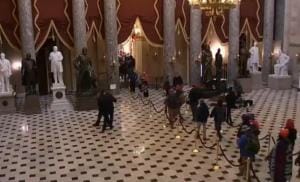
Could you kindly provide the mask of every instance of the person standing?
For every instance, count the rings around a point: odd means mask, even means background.
[[[190,106],[192,112],[192,116],[193,116],[192,120],[195,121],[197,120],[197,110],[199,97],[198,92],[198,88],[194,85],[193,85],[191,90],[190,91],[188,96],[189,100],[188,102]]]
[[[167,97],[169,94],[169,90],[170,92],[171,87],[169,79],[169,76],[166,76],[163,86],[163,88],[165,91]]]
[[[173,78],[173,87],[177,88],[178,87],[182,87],[183,85],[183,80],[179,73],[177,71],[175,75]]]
[[[104,122],[102,130],[103,133],[106,129],[106,126],[109,125],[110,129],[113,129],[114,110],[114,102],[117,102],[116,98],[108,92],[107,91],[103,91],[103,94],[101,98],[100,96],[99,103],[100,112],[102,109],[102,113],[104,117]]]
[[[288,137],[291,143],[293,148],[294,148],[295,142],[297,138],[297,130],[295,129],[294,120],[290,119],[288,119],[285,126],[286,127],[284,128],[289,130],[289,135]]]
[[[213,109],[211,113],[210,117],[213,117],[214,119],[215,129],[217,133],[217,135],[220,141],[222,139],[221,130],[222,122],[224,122],[226,118],[226,110],[223,105],[223,101],[220,99],[219,99],[216,106]]]
[[[93,126],[99,126],[99,125],[101,121],[102,115],[103,117],[102,99],[104,91],[101,91],[99,95],[98,96],[97,100],[98,106],[98,114],[96,122]]]
[[[236,107],[235,105],[236,101],[236,97],[234,92],[233,92],[232,88],[229,88],[229,91],[226,97],[226,122],[231,125],[233,124],[232,117],[231,118],[231,113],[232,109]]]
[[[290,181],[291,177],[292,177],[293,159],[293,151],[291,142],[289,140],[289,130],[287,129],[282,129],[280,132],[278,140],[271,152],[267,158],[268,160],[269,158],[269,164],[270,174],[273,182],[283,182]]]
[[[209,113],[209,109],[206,103],[202,100],[200,101],[200,105],[197,110],[197,137],[200,137],[200,134],[199,136],[201,125],[203,129],[203,140],[206,140],[206,124],[208,119]]]
[[[129,77],[130,83],[130,92],[135,93],[136,83],[138,78],[136,77],[138,77],[136,73],[134,72],[132,72]]]

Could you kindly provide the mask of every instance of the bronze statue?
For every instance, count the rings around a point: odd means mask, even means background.
[[[76,58],[74,66],[77,71],[76,77],[77,81],[77,93],[79,94],[88,93],[97,87],[96,86],[95,81],[96,81],[93,68],[92,65],[91,59],[88,57],[87,52],[87,48],[83,48],[82,50],[82,54],[81,54]]]
[[[222,73],[223,59],[221,52],[221,49],[219,48],[215,56],[215,60],[216,76],[216,80],[219,81],[220,81],[222,77]]]
[[[36,86],[37,80],[36,81],[37,73],[37,66],[35,60],[31,58],[31,54],[27,53],[26,56],[26,58],[22,60],[21,74],[22,76],[22,83],[25,87],[26,91],[26,95],[33,95],[37,94],[36,90]]]
[[[203,73],[202,77],[202,81],[205,83],[210,82],[208,81],[212,80],[212,58],[213,60],[211,49],[210,51],[210,46],[207,44],[205,44],[203,49],[202,52],[202,69]]]
[[[239,76],[242,77],[246,77],[250,74],[249,73],[247,69],[248,57],[249,59],[250,54],[247,48],[246,41],[246,35],[244,34],[242,34],[240,38],[240,47],[238,63],[239,67]]]

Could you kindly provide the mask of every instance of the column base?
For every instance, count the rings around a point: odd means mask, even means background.
[[[260,72],[254,72],[256,73],[251,73],[251,79],[252,89],[255,90],[263,89],[264,88],[262,78],[262,73]]]
[[[243,91],[246,93],[248,93],[252,91],[252,78],[239,78],[238,81],[242,87]]]

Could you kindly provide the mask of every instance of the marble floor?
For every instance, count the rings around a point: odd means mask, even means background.
[[[241,177],[237,176],[238,168],[230,165],[221,154],[218,163],[220,169],[214,171],[213,167],[217,154],[216,148],[206,148],[191,134],[186,133],[179,124],[173,131],[164,125],[167,123],[164,113],[157,113],[149,106],[145,106],[139,99],[135,99],[124,89],[116,104],[115,125],[114,130],[108,130],[104,133],[100,133],[101,127],[92,127],[97,117],[97,111],[78,112],[74,111],[61,111],[53,112],[48,109],[47,98],[42,98],[43,113],[39,115],[24,115],[20,113],[0,116],[0,182],[17,181],[33,182],[38,181],[57,181],[61,182],[78,181],[85,181],[104,182],[108,181],[119,182],[150,181],[171,182],[200,181],[206,182],[229,181],[246,181]],[[250,110],[256,114],[261,127],[261,138],[270,133],[275,137],[287,118],[299,118],[300,98],[296,90],[276,91],[268,89],[263,89],[246,94],[244,98],[253,99],[255,104]],[[236,164],[239,154],[236,144],[236,136],[237,129],[224,124],[223,129],[224,138],[220,144],[231,163]],[[261,150],[254,164],[254,168],[257,176],[261,182],[270,181],[267,164],[264,159],[268,151],[268,140],[261,140]],[[150,98],[158,109],[162,108],[164,99],[162,91],[150,90]],[[182,109],[185,120],[184,125],[189,132],[196,125],[191,122],[190,112],[185,105]],[[211,118],[208,127],[208,137],[207,146],[214,144],[216,140]],[[240,123],[240,116],[247,110],[239,109],[233,112],[235,125]],[[300,150],[300,139],[298,139],[295,150]],[[295,166],[292,181],[297,181]],[[192,153],[195,148],[199,149],[199,153]],[[299,119],[297,119],[297,127],[300,131]],[[212,100],[207,102],[211,104]]]

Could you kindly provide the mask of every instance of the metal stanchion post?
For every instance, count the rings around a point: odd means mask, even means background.
[[[176,135],[176,139],[180,139],[181,137],[179,133],[179,126],[176,126],[177,134]],[[179,117],[179,119],[180,119],[180,118]],[[179,120],[179,122],[180,122],[180,121]]]
[[[219,157],[220,141],[219,138],[218,140],[217,138],[217,152],[215,164],[213,168],[215,171],[220,169],[220,166],[218,165]]]
[[[151,104],[149,104],[149,117],[150,119],[154,116],[152,116],[151,108]]]
[[[271,133],[269,131],[268,144],[268,151],[267,156],[270,152],[270,148],[271,142]]]
[[[250,181],[250,167],[251,159],[249,158],[247,158],[247,162],[246,175],[246,180],[247,182]]]

